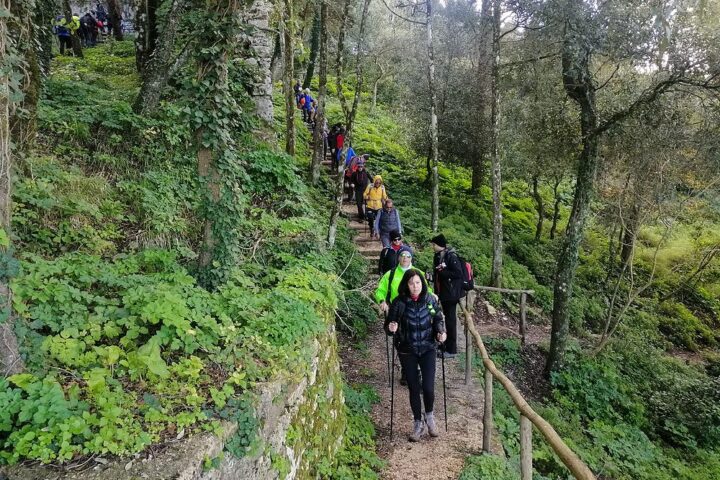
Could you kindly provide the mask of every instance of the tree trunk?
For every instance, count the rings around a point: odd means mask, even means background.
[[[108,0],[108,10],[109,22],[111,26],[115,40],[119,41],[123,41],[122,22],[122,11],[118,0]]]
[[[11,175],[13,159],[11,150],[10,119],[16,107],[11,105],[10,92],[10,76],[14,73],[8,69],[0,69],[0,226],[4,231],[4,238],[0,245],[0,255],[7,257],[11,255],[10,243],[11,197]],[[17,340],[14,329],[15,318],[12,311],[11,294],[8,275],[4,274],[0,279],[0,310],[3,314],[0,318],[0,373],[3,377],[21,372],[24,368],[24,364],[19,352]],[[8,26],[9,16],[0,16],[0,57],[7,58],[10,53],[12,42]],[[10,0],[1,0],[2,11],[11,11]],[[7,264],[8,259],[3,257],[3,263]]]
[[[499,73],[498,69],[500,49],[500,2],[496,0],[493,3],[493,24],[491,72],[491,110],[490,153],[492,169],[493,224],[493,240],[492,244],[493,252],[490,286],[501,288],[502,279],[503,253],[503,230],[502,201],[501,197],[502,187],[501,166],[498,152],[499,120],[499,96],[498,83]]]
[[[255,0],[243,11],[243,20],[254,27],[244,39],[249,45],[253,55],[246,59],[246,63],[252,67],[252,77],[249,92],[255,104],[256,115],[264,122],[263,129],[264,135],[271,136],[273,121],[273,113],[272,94],[273,90],[271,66],[273,51],[272,40],[269,30],[270,13],[273,7],[271,0]]]
[[[374,111],[377,105],[377,99],[378,85],[380,81],[380,78],[378,78],[374,81],[373,86],[373,91],[372,98],[371,111]]]
[[[636,199],[630,209],[629,216],[621,223],[623,230],[620,257],[621,264],[623,265],[627,263],[631,257],[634,248],[640,221],[639,202]]]
[[[344,47],[345,30],[350,12],[350,0],[346,0],[341,25],[338,45],[336,85],[343,109],[346,114],[346,132],[340,160],[338,166],[335,188],[335,201],[331,211],[327,242],[329,248],[333,248],[336,239],[338,219],[342,208],[344,166],[347,152],[352,140],[352,130],[358,107],[363,84],[362,67],[363,67],[362,56],[366,23],[371,0],[364,0],[361,18],[357,48],[356,69],[356,80],[354,98],[352,107],[348,108],[342,89],[342,83],[344,64],[344,57],[343,53]]]
[[[554,193],[554,198],[553,215],[551,228],[549,234],[550,239],[553,240],[555,237],[560,214],[561,200],[558,190],[562,180],[561,178],[556,180],[553,191]]]
[[[309,88],[313,77],[319,49],[320,49],[320,44],[321,14],[318,7],[316,7],[314,15],[313,25],[311,33],[310,55],[305,77],[302,86],[305,88]]]
[[[34,24],[42,27],[36,29],[36,37],[38,44],[37,54],[41,75],[43,77],[47,77],[50,73],[50,67],[53,56],[52,53],[52,48],[54,40],[54,34],[49,26],[54,24],[54,11],[57,7],[54,0],[45,0],[42,2],[36,2],[34,16]]]
[[[438,163],[439,159],[438,144],[437,96],[436,98],[435,73],[433,34],[432,21],[433,17],[432,6],[433,0],[427,0],[426,15],[426,31],[428,63],[427,68],[430,98],[430,126],[429,130],[430,140],[430,164],[432,175],[431,194],[431,209],[432,213],[431,220],[431,228],[432,232],[437,232],[439,225],[439,180]]]
[[[479,77],[478,88],[479,118],[478,129],[478,144],[479,152],[473,159],[472,168],[471,193],[478,194],[482,185],[484,174],[484,166],[490,163],[492,144],[492,75],[493,53],[494,36],[493,0],[482,0],[480,20],[480,27],[479,38],[480,46],[478,62],[478,73]]]
[[[143,76],[155,49],[158,39],[158,29],[157,10],[160,5],[160,0],[138,0],[136,4],[135,23],[135,30],[137,34],[135,41],[136,53],[136,67],[138,72]],[[179,0],[174,0],[172,8]]]
[[[23,2],[11,2],[11,12],[14,18],[8,25],[8,32],[23,63],[22,67],[17,70],[24,75],[21,84],[23,96],[17,105],[13,105],[10,121],[10,133],[14,146],[14,153],[16,160],[23,157],[32,147],[35,141],[37,129],[37,108],[42,86],[42,76],[36,48],[37,44],[37,26],[33,24],[34,11],[30,8],[34,5]]]
[[[584,233],[585,223],[590,207],[598,164],[598,136],[594,133],[597,125],[595,90],[590,70],[591,56],[590,46],[586,44],[581,18],[583,6],[582,0],[573,0],[565,27],[562,54],[563,82],[567,95],[579,105],[582,140],[582,149],[578,158],[577,178],[572,211],[568,223],[561,253],[558,259],[554,288],[554,298],[550,349],[545,371],[547,375],[561,367],[565,353],[569,327],[568,309],[571,301],[580,245]]]
[[[319,75],[318,108],[316,119],[315,128],[313,134],[313,156],[311,166],[311,184],[315,186],[318,184],[320,176],[320,169],[322,161],[325,157],[325,144],[323,136],[325,123],[326,119],[325,114],[325,109],[327,85],[327,67],[328,45],[327,20],[327,11],[328,9],[327,0],[321,0],[320,7],[320,35],[319,58]]]
[[[284,77],[283,86],[285,102],[285,119],[286,153],[295,156],[295,112],[296,108],[293,88],[294,72],[294,27],[293,0],[284,0],[283,20],[284,34]]]
[[[175,48],[175,41],[185,9],[185,0],[174,0],[165,18],[163,31],[153,49],[153,54],[144,59],[143,67],[143,82],[133,107],[135,113],[148,114],[156,109],[160,101],[162,93],[169,80],[177,69],[171,65]]]
[[[535,240],[537,243],[541,240],[543,229],[545,212],[544,211],[544,205],[542,197],[539,192],[539,175],[535,174],[532,179],[533,197],[536,203],[536,210],[538,214],[538,220],[536,225]]]
[[[83,58],[82,46],[79,38],[78,31],[72,32],[71,30],[71,43],[73,51],[73,55],[76,57]],[[69,0],[63,0],[63,12],[68,30],[70,30],[69,26],[72,24],[73,18],[72,11]]]

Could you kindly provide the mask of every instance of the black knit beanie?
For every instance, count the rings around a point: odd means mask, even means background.
[[[441,247],[446,248],[447,246],[447,241],[444,235],[441,233],[431,239],[430,242],[435,244]]]

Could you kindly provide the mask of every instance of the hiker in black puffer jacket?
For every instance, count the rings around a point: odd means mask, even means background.
[[[445,325],[442,310],[432,295],[428,293],[426,283],[418,270],[410,269],[404,275],[399,287],[399,294],[390,307],[389,313],[385,321],[385,331],[393,335],[393,339],[408,386],[410,402],[414,418],[413,431],[408,440],[416,442],[420,440],[426,424],[430,435],[436,438],[439,434],[433,415],[434,399],[434,385],[436,361],[436,342],[444,342],[446,337]],[[422,419],[420,394],[422,389],[425,411],[425,423]],[[422,387],[418,373],[418,366],[420,367],[422,379]]]

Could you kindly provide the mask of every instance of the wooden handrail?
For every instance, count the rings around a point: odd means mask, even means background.
[[[480,352],[486,371],[493,377],[498,380],[510,396],[520,414],[532,423],[540,432],[554,451],[577,480],[596,480],[595,476],[579,457],[570,449],[550,424],[533,410],[511,381],[498,369],[490,358],[480,335],[475,327],[470,310],[466,308],[460,303],[459,305],[465,317],[465,326],[475,340]],[[492,428],[492,415],[486,415],[485,426]],[[486,373],[486,395],[488,388],[487,384],[489,380],[491,392],[492,383],[490,378]],[[525,432],[525,444],[528,436]],[[526,471],[522,473],[524,479]],[[527,452],[524,459],[527,460]],[[492,399],[492,393],[489,398]],[[486,409],[488,408],[486,401]]]
[[[504,293],[526,294],[533,295],[535,290],[511,289],[502,288],[487,286],[475,286],[474,289],[479,290],[495,292]]]

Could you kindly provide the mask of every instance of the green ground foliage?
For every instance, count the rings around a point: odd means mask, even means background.
[[[179,87],[175,101],[164,104],[153,118],[133,114],[128,103],[138,86],[132,41],[111,43],[86,51],[85,60],[57,57],[45,86],[39,110],[40,148],[18,166],[13,217],[13,239],[20,253],[18,271],[12,281],[14,309],[22,320],[18,333],[28,372],[0,380],[0,463],[24,461],[61,462],[92,454],[129,455],[164,440],[202,430],[218,431],[220,418],[237,421],[240,429],[227,445],[231,454],[243,455],[256,443],[252,393],[256,384],[281,376],[300,376],[309,363],[309,339],[326,330],[345,288],[354,288],[364,274],[364,261],[347,263],[352,245],[346,230],[343,250],[330,254],[322,250],[325,223],[323,206],[314,199],[291,158],[253,143],[245,133],[248,125],[236,125],[235,155],[238,167],[227,180],[230,208],[214,213],[232,219],[222,227],[238,241],[226,243],[226,254],[215,267],[223,273],[205,289],[203,275],[196,267],[204,200],[192,144],[188,89]]]
[[[716,354],[707,349],[717,346],[718,290],[720,283],[717,271],[711,269],[695,285],[685,286],[681,299],[658,300],[677,287],[677,270],[691,270],[693,247],[713,236],[706,218],[698,223],[684,223],[674,229],[671,242],[662,245],[656,258],[658,266],[652,286],[630,309],[608,347],[595,357],[576,343],[570,350],[565,369],[551,379],[551,396],[533,404],[593,470],[613,479],[711,479],[720,471],[720,390]],[[408,127],[380,107],[370,113],[361,109],[354,143],[357,153],[372,153],[367,170],[384,175],[389,193],[401,213],[407,239],[420,249],[414,263],[424,270],[432,266],[432,251],[428,248],[430,208],[424,161],[405,144]],[[505,252],[503,278],[504,287],[532,289],[537,293],[531,298],[530,317],[532,322],[546,322],[552,308],[552,283],[560,239],[542,238],[540,242],[534,240],[536,213],[525,182],[511,179],[503,185]],[[486,283],[490,273],[491,253],[491,191],[485,186],[476,198],[467,195],[470,175],[466,168],[441,166],[441,206],[440,229],[473,265],[477,284]],[[570,316],[574,333],[591,341],[602,329],[608,304],[605,262],[608,242],[600,224],[592,223],[583,248]],[[504,390],[496,388],[495,420],[507,457],[507,462],[493,457],[470,458],[462,478],[502,478],[510,471],[519,476],[519,417]],[[517,340],[488,340],[488,347],[496,363],[522,372],[524,362]],[[534,455],[537,478],[566,478],[568,472],[547,446],[538,438]],[[638,253],[640,275],[649,273],[651,262],[659,237],[650,228],[644,229]],[[687,363],[668,354],[679,348],[703,352],[706,361]],[[488,300],[513,312],[518,312],[517,298],[490,295]],[[570,209],[564,204],[558,231],[562,230]],[[547,204],[552,201],[549,191],[542,191]],[[713,217],[710,224],[716,229],[720,219]],[[703,238],[688,241],[695,231]]]

